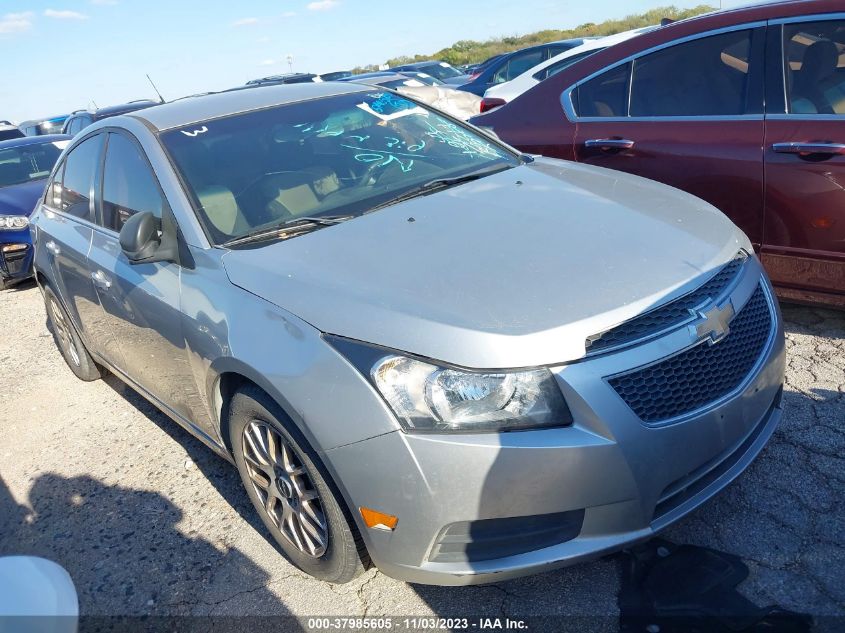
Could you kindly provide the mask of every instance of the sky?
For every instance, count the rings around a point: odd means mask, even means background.
[[[4,68],[0,91],[0,118],[16,122],[156,96],[144,75],[149,72],[165,99],[241,85],[250,79],[288,71],[287,56],[293,56],[293,71],[321,73],[384,61],[402,54],[433,53],[461,39],[483,40],[495,36],[522,34],[547,28],[565,28],[641,12],[665,4],[691,8],[705,0],[502,0],[425,0],[399,2],[388,0],[149,0],[0,0],[0,55]],[[739,3],[724,0],[725,7]]]

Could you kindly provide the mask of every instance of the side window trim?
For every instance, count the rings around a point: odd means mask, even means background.
[[[571,85],[564,90],[560,97],[561,105],[567,118],[571,121],[597,122],[601,121],[608,122],[636,121],[643,120],[651,121],[718,120],[761,120],[764,114],[700,116],[685,116],[623,117],[582,117],[578,115],[575,106],[574,95],[579,87],[592,79],[627,63],[632,62],[629,74],[633,72],[634,63],[639,58],[670,47],[708,37],[738,31],[765,28],[769,22],[762,20],[712,30],[683,37],[640,51],[629,56],[599,70]],[[629,93],[627,111],[630,112],[630,95]],[[629,75],[628,83],[630,94],[631,79]]]

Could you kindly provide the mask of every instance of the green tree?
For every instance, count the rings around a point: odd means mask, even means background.
[[[715,10],[711,5],[700,5],[689,9],[680,9],[674,6],[659,7],[641,14],[630,15],[620,19],[610,19],[599,24],[586,23],[571,29],[548,29],[529,34],[501,36],[481,42],[470,40],[461,40],[446,48],[431,54],[419,54],[388,59],[386,63],[391,67],[409,63],[432,60],[445,61],[454,65],[477,63],[495,55],[526,47],[559,40],[586,37],[605,36],[660,23],[665,18],[676,20],[684,19]],[[358,72],[357,68],[352,72]]]

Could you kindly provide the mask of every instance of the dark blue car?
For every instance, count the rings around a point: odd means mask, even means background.
[[[43,194],[46,181],[64,147],[72,137],[61,135],[41,135],[14,139],[0,142],[0,289],[32,276],[33,251],[29,225],[29,217]]]
[[[479,96],[483,96],[486,90],[493,86],[513,79],[533,67],[559,54],[584,43],[584,39],[568,39],[530,47],[508,53],[489,59],[479,66],[470,77],[469,81],[459,86],[458,89],[470,92]]]

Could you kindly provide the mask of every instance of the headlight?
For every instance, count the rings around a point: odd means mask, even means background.
[[[17,230],[25,228],[29,225],[29,219],[25,216],[0,216],[0,230]]]
[[[523,371],[479,372],[448,368],[335,337],[326,337],[329,342],[358,368],[371,382],[386,401],[406,431],[417,432],[491,432],[567,426],[572,424],[572,416],[551,372],[546,368]]]

